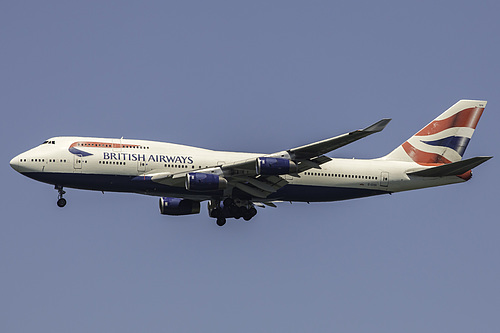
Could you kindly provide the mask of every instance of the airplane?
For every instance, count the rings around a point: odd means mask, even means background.
[[[142,140],[83,137],[53,137],[34,148],[20,154],[10,161],[11,167],[18,172],[35,180],[53,185],[58,192],[57,206],[64,207],[66,203],[64,187],[107,192],[130,192],[159,197],[160,214],[177,216],[200,213],[200,202],[208,201],[208,215],[216,220],[217,225],[223,226],[228,218],[251,220],[257,213],[256,207],[275,206],[279,202],[326,202],[351,199],[464,182],[472,177],[471,169],[489,160],[493,156],[484,156],[462,159],[464,153],[487,103],[479,100],[460,100],[407,140],[385,156],[373,159],[345,159],[329,157],[325,154],[384,129],[391,119],[383,119],[365,128],[302,146],[269,154],[217,151],[177,144]]]

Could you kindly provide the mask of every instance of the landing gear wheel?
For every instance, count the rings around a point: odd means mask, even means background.
[[[238,219],[242,217],[244,217],[247,212],[247,208],[242,206],[240,207],[238,207],[238,213],[236,218]]]
[[[257,210],[253,207],[249,209],[248,210],[244,216],[243,217],[245,221],[249,221],[251,219],[257,214]]]
[[[234,205],[234,200],[231,198],[227,198],[223,200],[223,204],[225,207],[229,207]]]
[[[66,199],[62,198],[61,198],[59,199],[58,199],[57,203],[58,207],[62,207],[61,208],[65,206],[67,202],[66,203]]]
[[[224,226],[226,222],[226,219],[223,217],[219,217],[216,222],[218,226]]]
[[[57,185],[56,184],[55,189],[58,190],[58,199],[57,203],[58,207],[62,207],[61,208],[65,206],[67,202],[66,201],[63,197],[63,196],[66,192],[64,191],[62,186]]]
[[[229,212],[230,210],[230,215],[237,219],[241,218],[244,215],[242,214],[241,213],[241,207],[238,207],[236,205],[230,206]]]

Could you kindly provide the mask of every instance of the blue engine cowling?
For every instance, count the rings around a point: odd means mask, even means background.
[[[227,188],[227,180],[215,174],[199,173],[190,173],[186,175],[185,186],[187,190],[192,191],[197,191],[201,192],[206,191],[214,191]]]
[[[280,175],[294,173],[298,172],[298,167],[294,162],[287,159],[282,158],[260,157],[256,161],[256,170],[257,174],[264,175]]]
[[[200,202],[187,199],[174,198],[170,197],[162,197],[159,201],[160,213],[164,215],[183,215],[198,214],[200,211]]]

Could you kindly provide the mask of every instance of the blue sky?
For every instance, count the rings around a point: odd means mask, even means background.
[[[3,145],[0,239],[0,330],[5,332],[104,331],[137,332],[275,332],[334,331],[351,332],[493,332],[497,330],[500,289],[498,202],[498,112],[500,7],[496,1],[363,1],[185,2],[25,1],[0,4],[1,134]],[[490,101],[464,157],[491,155],[497,156],[477,169],[469,183],[379,197],[324,204],[283,203],[276,209],[264,208],[250,224],[232,220],[221,229],[205,214],[177,218],[160,216],[155,197],[69,190],[65,209],[56,207],[57,191],[20,175],[9,167],[9,159],[53,136],[70,135],[137,138],[173,142],[214,149],[270,153],[359,129],[385,117],[394,119],[384,131],[333,152],[332,157],[374,158],[389,152],[455,102],[464,98]]]

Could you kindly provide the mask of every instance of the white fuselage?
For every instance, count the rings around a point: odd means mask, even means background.
[[[142,140],[77,137],[56,137],[48,140],[43,144],[16,156],[11,162],[12,167],[17,171],[31,178],[57,186],[104,191],[129,192],[160,196],[167,196],[189,198],[196,200],[209,200],[214,193],[193,193],[182,187],[171,187],[148,181],[141,181],[141,177],[157,172],[179,173],[190,172],[262,156],[261,154],[216,151],[182,145]],[[458,176],[440,177],[428,177],[408,176],[407,172],[424,168],[414,162],[392,161],[381,159],[364,160],[360,159],[334,159],[321,165],[320,169],[310,169],[295,176],[285,175],[280,176],[289,183],[268,197],[268,201],[276,200],[291,201],[334,201],[409,190],[462,182],[466,181]]]

